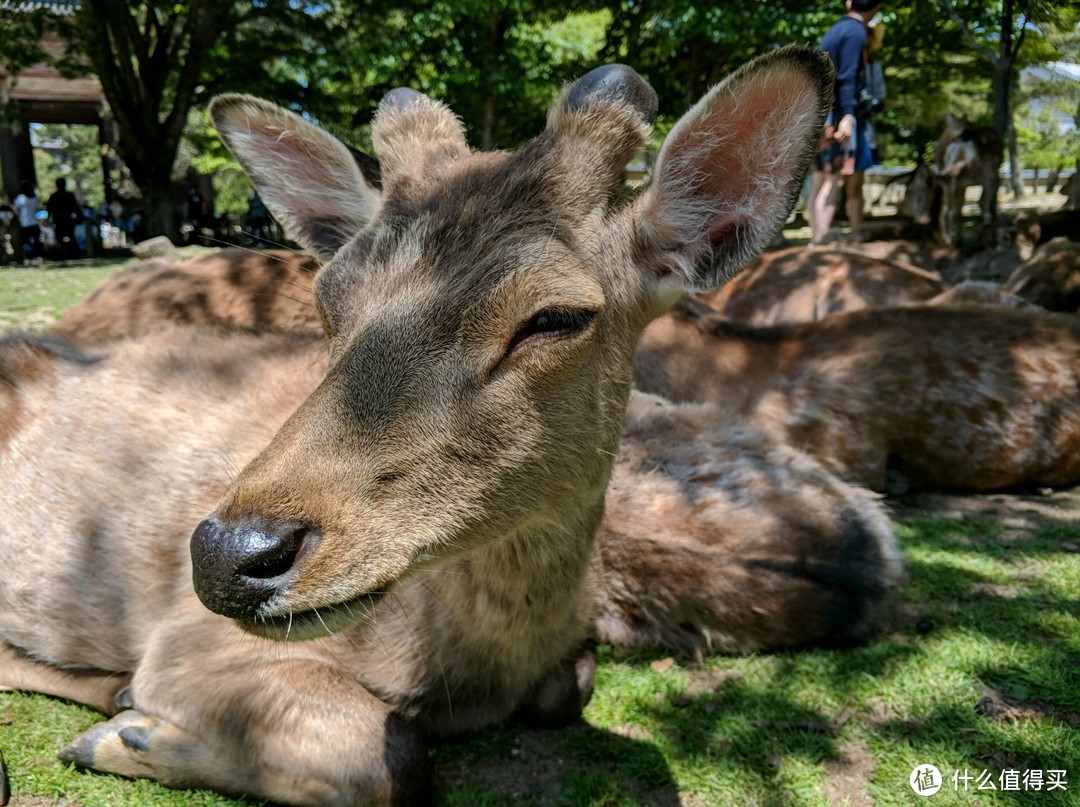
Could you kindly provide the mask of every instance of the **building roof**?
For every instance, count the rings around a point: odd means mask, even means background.
[[[0,9],[21,12],[30,12],[42,9],[47,9],[60,14],[71,14],[80,7],[81,0],[0,0]]]
[[[1022,72],[1022,77],[1043,81],[1080,81],[1080,64],[1058,61],[1060,62],[1049,62],[1041,65],[1024,68]]]

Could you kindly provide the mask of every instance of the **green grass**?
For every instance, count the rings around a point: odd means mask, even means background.
[[[924,803],[909,790],[908,777],[915,765],[933,763],[946,775],[946,786],[926,804],[965,805],[1077,804],[1080,782],[1080,526],[1067,520],[1032,520],[1008,529],[986,519],[927,516],[901,524],[899,534],[911,575],[896,630],[879,643],[856,649],[712,659],[703,664],[663,663],[664,654],[630,653],[601,646],[596,694],[580,725],[549,733],[510,726],[433,748],[443,804],[458,807],[517,805],[761,805],[771,807],[855,803],[865,794],[880,806]],[[18,804],[36,796],[76,805],[241,805],[215,794],[173,792],[148,781],[135,782],[73,770],[54,758],[69,739],[99,718],[92,710],[40,696],[0,692],[0,742]],[[109,269],[0,270],[0,316],[16,322],[26,312],[59,312],[93,286]],[[985,770],[1065,769],[1069,783],[1066,792],[952,792],[951,773],[966,768],[973,777]],[[990,695],[1001,712],[995,717],[976,707]]]
[[[39,329],[46,326],[81,299],[100,281],[115,271],[119,264],[114,261],[88,261],[74,269],[67,265],[42,268],[0,267],[0,330],[12,327]]]

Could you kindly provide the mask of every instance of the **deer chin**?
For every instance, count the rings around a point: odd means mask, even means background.
[[[245,632],[264,638],[284,642],[304,641],[336,634],[370,618],[378,604],[386,595],[385,590],[360,595],[349,600],[316,608],[295,611],[270,604],[263,609],[269,613],[257,615],[254,619],[233,619],[234,623]]]

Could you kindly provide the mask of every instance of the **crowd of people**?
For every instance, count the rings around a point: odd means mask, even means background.
[[[78,259],[85,256],[98,254],[104,248],[121,244],[110,243],[109,230],[128,231],[133,235],[138,220],[127,209],[122,198],[117,198],[109,205],[95,210],[75,193],[68,189],[66,179],[60,178],[55,181],[55,189],[45,200],[27,180],[20,183],[18,192],[12,200],[0,196],[0,263],[13,262],[19,264],[38,262],[47,259],[61,261]]]

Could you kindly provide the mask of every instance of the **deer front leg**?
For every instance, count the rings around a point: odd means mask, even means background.
[[[351,805],[423,804],[430,798],[430,778],[425,743],[419,729],[365,689],[348,670],[301,645],[284,646],[239,634],[227,621],[206,612],[207,629],[176,631],[155,644],[134,677],[129,702],[133,707],[79,735],[61,754],[61,758],[81,766],[126,776],[155,779],[172,788],[207,788],[286,804]]]
[[[24,690],[63,698],[87,705],[106,714],[115,714],[114,697],[131,679],[128,673],[111,673],[100,671],[72,670],[58,668],[37,660],[4,642],[0,642],[0,690]]]

